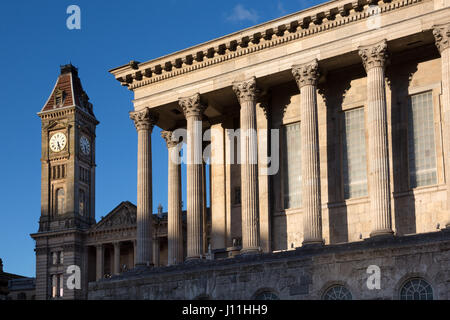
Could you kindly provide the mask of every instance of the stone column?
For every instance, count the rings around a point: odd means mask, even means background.
[[[116,275],[120,274],[120,244],[119,242],[115,242],[113,243],[114,249],[114,269],[113,273]]]
[[[392,225],[390,195],[390,185],[388,143],[385,80],[385,69],[387,58],[387,42],[384,40],[376,44],[359,48],[359,55],[361,56],[367,75],[367,113],[369,156],[369,174],[370,206],[372,225],[371,237],[383,235],[393,235]]]
[[[153,229],[152,206],[152,168],[151,145],[151,134],[154,126],[157,121],[157,117],[151,113],[149,108],[145,108],[144,110],[130,113],[130,118],[134,121],[136,129],[138,133],[138,158],[137,197],[137,252],[136,267],[152,266],[152,245]]]
[[[202,255],[202,209],[203,205],[202,184],[202,117],[205,107],[200,100],[200,93],[193,96],[179,99],[179,104],[182,108],[187,121],[187,256],[186,260],[199,259]]]
[[[181,187],[181,168],[179,156],[179,151],[177,147],[179,141],[172,141],[172,131],[162,131],[161,136],[166,142],[168,150],[168,265],[175,265],[183,262],[183,239],[182,228]]]
[[[292,71],[298,85],[300,92],[300,105],[301,123],[300,127],[301,133],[301,162],[302,184],[303,221],[304,245],[317,244],[323,244],[321,210],[321,193],[320,172],[319,149],[318,121],[317,108],[317,84],[319,77],[319,71],[318,60],[316,59],[308,63],[293,66]]]
[[[441,55],[442,83],[442,99],[441,99],[443,114],[443,126],[444,130],[443,135],[444,155],[445,177],[447,188],[447,216],[446,221],[442,221],[446,224],[446,229],[450,229],[450,46],[449,42],[450,34],[450,23],[434,26],[433,33],[436,41],[436,45]]]
[[[256,85],[256,78],[254,77],[249,80],[233,83],[233,89],[240,103],[240,128],[241,132],[240,137],[241,171],[242,233],[242,253],[247,254],[252,254],[260,252],[260,245],[259,206],[257,150],[256,99],[258,92]]]
[[[100,244],[96,246],[96,279],[97,281],[103,278],[104,272],[104,253],[103,246],[104,245]]]
[[[227,209],[226,200],[226,179],[225,156],[225,131],[221,123],[218,123],[211,126],[211,190],[210,202],[211,214],[211,245],[212,249],[222,249],[227,247],[227,220],[226,213]]]

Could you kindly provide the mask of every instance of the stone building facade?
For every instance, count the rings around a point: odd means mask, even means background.
[[[110,71],[120,83],[134,93],[134,111],[129,114],[137,130],[138,166],[135,269],[109,279],[89,283],[88,299],[191,299],[200,298],[221,299],[450,299],[450,293],[450,122],[450,2],[446,0],[336,0],[147,62],[134,61]],[[152,219],[152,174],[151,134],[155,125],[163,129],[169,155],[167,233],[167,267],[155,268],[155,228]],[[177,161],[181,144],[186,144],[186,177],[187,205],[185,231],[182,226],[180,165]],[[206,214],[205,195],[210,192],[210,215]],[[210,165],[210,177],[205,176],[205,165]],[[206,187],[205,179],[210,179],[210,191]]]

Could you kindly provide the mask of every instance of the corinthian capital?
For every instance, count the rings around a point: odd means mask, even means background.
[[[167,147],[167,148],[171,148],[177,146],[178,142],[173,140],[172,141],[173,132],[171,131],[161,131],[161,137],[166,141]]]
[[[206,108],[201,102],[201,98],[199,93],[197,93],[192,96],[189,97],[179,98],[179,104],[181,108],[182,108],[185,116],[187,118],[191,116],[201,116]]]
[[[312,61],[304,64],[296,65],[292,66],[292,73],[297,83],[299,88],[300,88],[306,85],[311,85],[316,86],[320,75],[318,62],[317,58]]]
[[[256,85],[256,77],[252,77],[251,79],[239,82],[233,82],[233,86],[232,88],[236,95],[240,103],[244,102],[245,101],[255,101],[259,91]]]
[[[450,27],[450,23],[449,23],[441,25],[437,25],[433,27],[433,34],[435,38],[435,43],[440,53],[442,53],[445,49],[449,48]]]
[[[130,119],[133,120],[137,131],[142,130],[147,130],[152,131],[154,126],[158,120],[158,115],[150,112],[150,108],[146,108],[140,111],[130,112]]]
[[[386,62],[388,58],[387,41],[383,40],[377,44],[366,46],[362,46],[358,48],[359,54],[362,59],[364,67],[367,71],[374,67],[386,67]]]

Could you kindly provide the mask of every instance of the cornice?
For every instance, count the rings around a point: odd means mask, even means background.
[[[310,36],[369,18],[372,14],[362,8],[375,2],[371,0],[354,0],[352,1],[337,1],[326,3],[310,9],[230,35],[165,57],[143,63],[132,61],[127,65],[110,70],[121,84],[131,90],[201,69],[246,55],[288,43],[289,42]],[[379,5],[381,14],[422,2],[426,0],[384,0]],[[278,20],[288,21],[274,27],[267,27],[273,25]],[[318,10],[323,7],[323,11]],[[291,21],[287,20],[291,16]]]

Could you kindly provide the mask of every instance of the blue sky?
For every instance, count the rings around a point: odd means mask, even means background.
[[[40,159],[41,153],[40,120],[37,115],[48,97],[59,74],[59,66],[71,62],[78,67],[83,86],[94,106],[94,112],[101,123],[97,129],[97,150],[96,219],[104,216],[124,199],[136,203],[136,163],[137,143],[136,132],[128,114],[132,107],[132,93],[121,86],[107,71],[131,60],[146,61],[300,10],[325,1],[310,0],[206,1],[202,0],[130,1],[42,1],[2,1],[0,13],[0,103],[2,111],[0,169],[0,256],[3,260],[5,271],[30,276],[35,276],[34,242],[28,235],[37,231],[40,212]],[[155,128],[152,136],[153,164],[153,206],[155,211],[159,202],[167,209],[167,150],[159,129]],[[73,3],[81,8],[81,30],[69,30],[66,26],[66,8]]]

